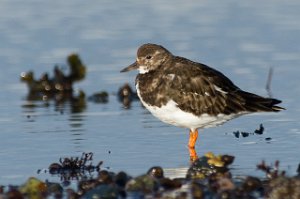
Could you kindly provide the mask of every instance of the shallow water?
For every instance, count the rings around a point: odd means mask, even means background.
[[[146,172],[149,167],[156,165],[164,167],[170,176],[181,176],[189,165],[188,151],[186,147],[189,131],[161,123],[146,111],[139,102],[134,102],[129,110],[123,109],[116,96],[119,87],[128,82],[133,86],[136,72],[121,74],[120,70],[134,61],[136,50],[140,44],[151,42],[161,44],[175,54],[208,64],[221,71],[243,89],[262,95],[269,95],[265,89],[269,68],[273,66],[274,72],[271,88],[273,97],[281,99],[286,110],[279,113],[258,114],[243,116],[216,128],[202,130],[196,148],[199,155],[209,151],[219,154],[230,154],[236,157],[234,167],[236,174],[247,175],[263,175],[254,168],[262,159],[270,163],[278,159],[281,163],[281,168],[287,170],[289,174],[295,174],[299,161],[300,127],[299,123],[300,109],[298,101],[300,94],[299,80],[300,66],[300,12],[300,2],[295,0],[285,1],[273,0],[245,2],[234,0],[224,2],[218,1],[174,1],[170,4],[157,1],[132,3],[128,0],[116,3],[108,1],[47,1],[0,1],[0,65],[2,69],[0,91],[0,123],[1,127],[0,142],[0,184],[20,184],[30,176],[51,179],[48,174],[37,174],[37,169],[46,169],[50,163],[55,162],[62,156],[80,156],[82,152],[94,152],[95,161],[104,160],[104,166],[113,171],[123,170],[134,176]],[[65,59],[71,52],[77,52],[88,67],[87,79],[75,85],[76,90],[83,89],[88,96],[98,91],[107,90],[110,95],[108,104],[98,104],[86,101],[86,108],[79,112],[74,112],[70,103],[57,105],[51,100],[47,105],[43,102],[30,102],[26,100],[27,86],[19,81],[19,76],[22,71],[34,70],[37,78],[44,72],[52,73],[54,64],[66,65]],[[265,128],[265,134],[236,139],[232,132],[241,131],[253,132],[262,123]],[[270,136],[271,141],[265,141]]]

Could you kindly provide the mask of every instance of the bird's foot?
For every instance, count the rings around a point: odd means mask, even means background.
[[[192,163],[198,159],[198,157],[197,153],[195,149],[195,147],[188,147],[189,149],[190,159],[191,163]]]

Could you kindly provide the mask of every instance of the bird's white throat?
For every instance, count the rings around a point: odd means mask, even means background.
[[[148,72],[149,72],[149,70],[147,66],[141,65],[141,67],[140,65],[138,69],[139,73],[140,74],[144,74]]]

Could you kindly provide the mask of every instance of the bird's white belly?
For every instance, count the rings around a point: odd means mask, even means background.
[[[218,116],[213,116],[206,114],[206,113],[199,116],[195,116],[194,114],[187,112],[182,111],[181,109],[177,107],[177,104],[173,101],[169,101],[166,105],[159,108],[159,107],[150,106],[143,102],[143,104],[154,116],[158,118],[162,121],[176,126],[188,128],[190,129],[205,128],[216,126],[221,124],[233,118],[235,116],[231,115],[227,116],[228,115],[220,114],[216,115]]]
[[[213,127],[222,124],[227,121],[236,117],[240,114],[235,114],[227,115],[223,114],[219,114],[215,116],[209,115],[205,113],[198,116],[188,112],[185,112],[179,108],[175,102],[171,100],[166,105],[159,107],[157,107],[149,105],[145,102],[144,102],[139,93],[140,92],[137,92],[140,99],[143,105],[156,117],[162,121],[166,123],[181,127],[192,129],[203,128]]]

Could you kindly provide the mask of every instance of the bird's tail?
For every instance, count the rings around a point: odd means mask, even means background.
[[[247,107],[248,111],[253,112],[265,111],[270,112],[277,112],[283,110],[285,110],[285,108],[276,105],[282,102],[280,100],[272,98],[267,98],[263,97],[250,93],[244,91],[240,91],[242,92],[241,94],[245,100],[246,104],[246,109]]]

